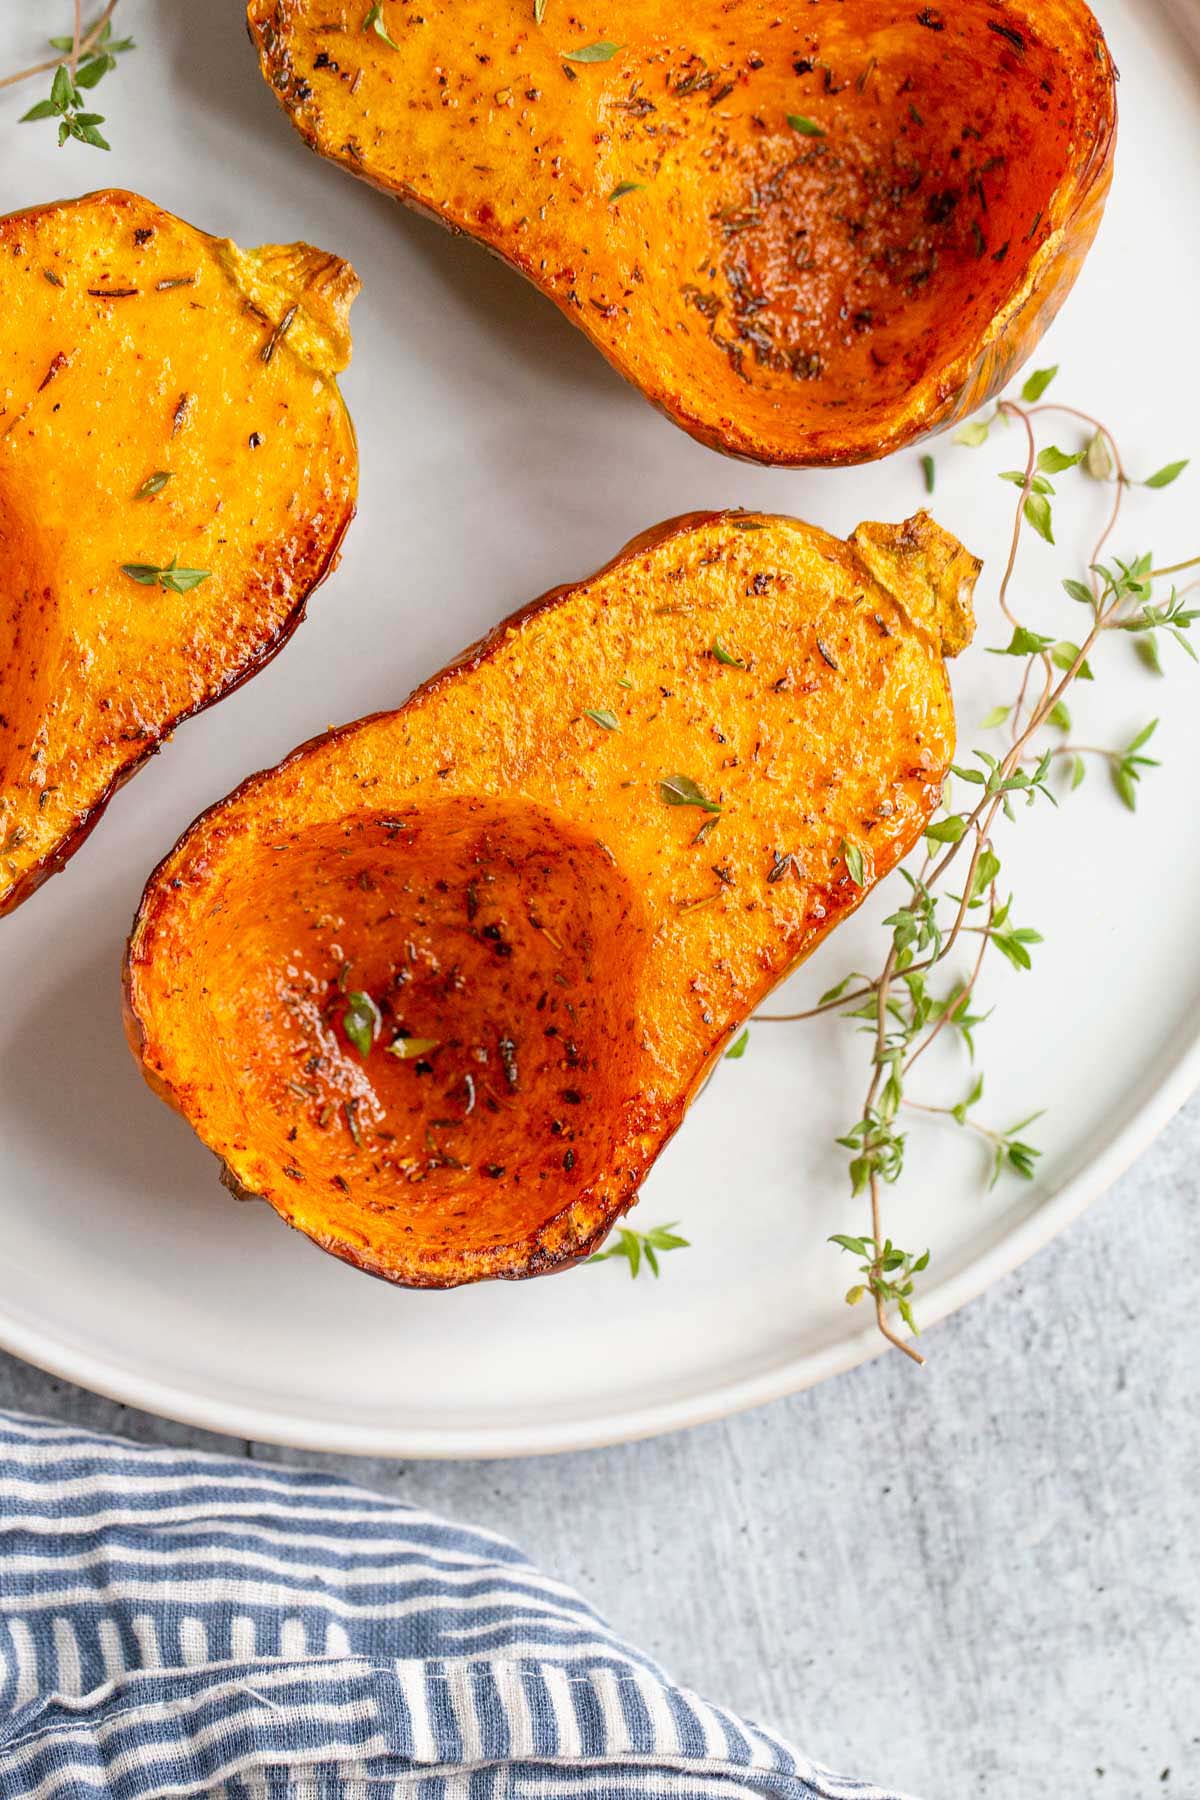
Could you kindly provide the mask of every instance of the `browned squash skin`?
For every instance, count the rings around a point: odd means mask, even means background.
[[[303,244],[245,251],[197,230],[133,193],[109,191],[0,218],[0,788],[0,914],[10,912],[67,862],[94,828],[109,800],[183,720],[231,692],[277,654],[301,620],[308,596],[332,568],[353,513],[358,471],[354,433],[332,377],[349,359],[348,311],[359,284],[349,264]],[[174,557],[180,568],[209,570],[207,579],[183,594],[139,584],[121,571],[124,564],[168,565]],[[137,496],[151,476],[158,491]]]
[[[550,4],[538,25],[531,0],[433,0],[416,8],[385,0],[382,16],[395,48],[367,29],[360,0],[249,0],[248,19],[265,78],[304,139],[318,152],[500,254],[554,301],[632,383],[687,431],[714,448],[764,463],[825,466],[872,460],[913,442],[981,405],[1031,353],[1073,283],[1094,237],[1109,187],[1116,126],[1115,73],[1099,27],[1083,0],[962,0],[936,8],[905,0],[704,0],[605,0],[603,7]],[[568,57],[598,43],[620,46],[606,61],[572,62]]]
[[[594,578],[551,592],[503,624],[394,712],[378,714],[313,740],[203,814],[150,877],[129,941],[125,973],[128,1038],[148,1080],[222,1159],[233,1191],[262,1198],[327,1251],[396,1283],[426,1287],[544,1273],[586,1256],[635,1198],[641,1181],[739,1023],[916,842],[936,805],[954,745],[953,709],[943,659],[969,640],[976,561],[923,514],[901,526],[862,525],[848,544],[787,518],[714,513],[675,519],[636,540]],[[365,1059],[344,1027],[350,994],[374,1001],[382,1029]],[[667,803],[661,783],[683,775],[721,811]],[[847,869],[847,844],[862,853],[862,889]],[[426,1039],[401,1060],[388,1045]]]

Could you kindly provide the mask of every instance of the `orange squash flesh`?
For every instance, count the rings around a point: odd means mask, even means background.
[[[975,409],[1030,355],[1071,285],[1094,238],[1109,185],[1116,124],[1115,75],[1099,26],[1082,0],[967,0],[931,7],[914,0],[708,0],[684,8],[669,0],[613,0],[573,7],[551,0],[538,24],[531,0],[429,0],[418,7],[385,0],[377,33],[361,0],[249,0],[248,21],[266,79],[303,138],[323,155],[500,254],[560,306],[629,380],[684,428],[712,447],[767,464],[834,465],[878,458]]]
[[[135,194],[109,191],[0,218],[0,764],[0,915],[13,909],[74,854],[110,799],[179,721],[219,699],[271,659],[299,623],[309,594],[333,565],[354,508],[357,473],[354,434],[332,376],[350,359],[346,316],[359,284],[348,264],[302,244],[244,251],[193,228]],[[145,585],[122,571],[125,564],[164,568],[207,572],[196,585]]]
[[[263,1197],[290,1223],[337,1256],[397,1283],[431,1287],[540,1273],[585,1256],[613,1226],[739,1023],[916,842],[936,805],[954,747],[953,709],[943,659],[969,640],[976,561],[923,514],[899,527],[863,525],[847,544],[789,518],[711,513],[675,520],[637,539],[597,576],[534,601],[401,707],[328,733],[247,782],[195,822],[148,882],[127,950],[126,991],[129,1039],[147,1078],[220,1157],[234,1192]]]

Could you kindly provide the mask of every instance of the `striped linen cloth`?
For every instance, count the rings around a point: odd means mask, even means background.
[[[784,1800],[900,1800],[811,1764],[775,1736],[675,1686],[653,1662],[630,1647],[569,1587],[540,1573],[505,1539],[445,1521],[331,1477],[175,1449],[144,1447],[23,1416],[0,1414],[0,1795],[5,1800],[149,1800],[150,1796],[213,1796],[215,1800]]]

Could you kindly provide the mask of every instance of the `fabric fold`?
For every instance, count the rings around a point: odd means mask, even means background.
[[[369,1800],[392,1794],[431,1800],[634,1800],[639,1797],[772,1795],[784,1800],[901,1800],[882,1789],[836,1776],[800,1756],[781,1739],[676,1685],[565,1584],[545,1576],[504,1538],[449,1522],[330,1477],[186,1451],[147,1448],[16,1415],[0,1415],[0,1795],[5,1800],[153,1800],[167,1795],[266,1800]]]

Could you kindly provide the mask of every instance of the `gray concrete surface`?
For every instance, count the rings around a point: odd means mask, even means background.
[[[319,1462],[392,1493],[505,1531],[574,1583],[688,1684],[781,1728],[815,1757],[934,1800],[1199,1800],[1200,1784],[1200,1317],[1195,1300],[1200,1098],[1115,1189],[1051,1249],[928,1338],[932,1364],[924,1375],[896,1356],[756,1413],[645,1444],[555,1459],[448,1465],[306,1457],[274,1447],[219,1439],[115,1405],[0,1357],[0,1402],[151,1441],[196,1443],[278,1462]]]

